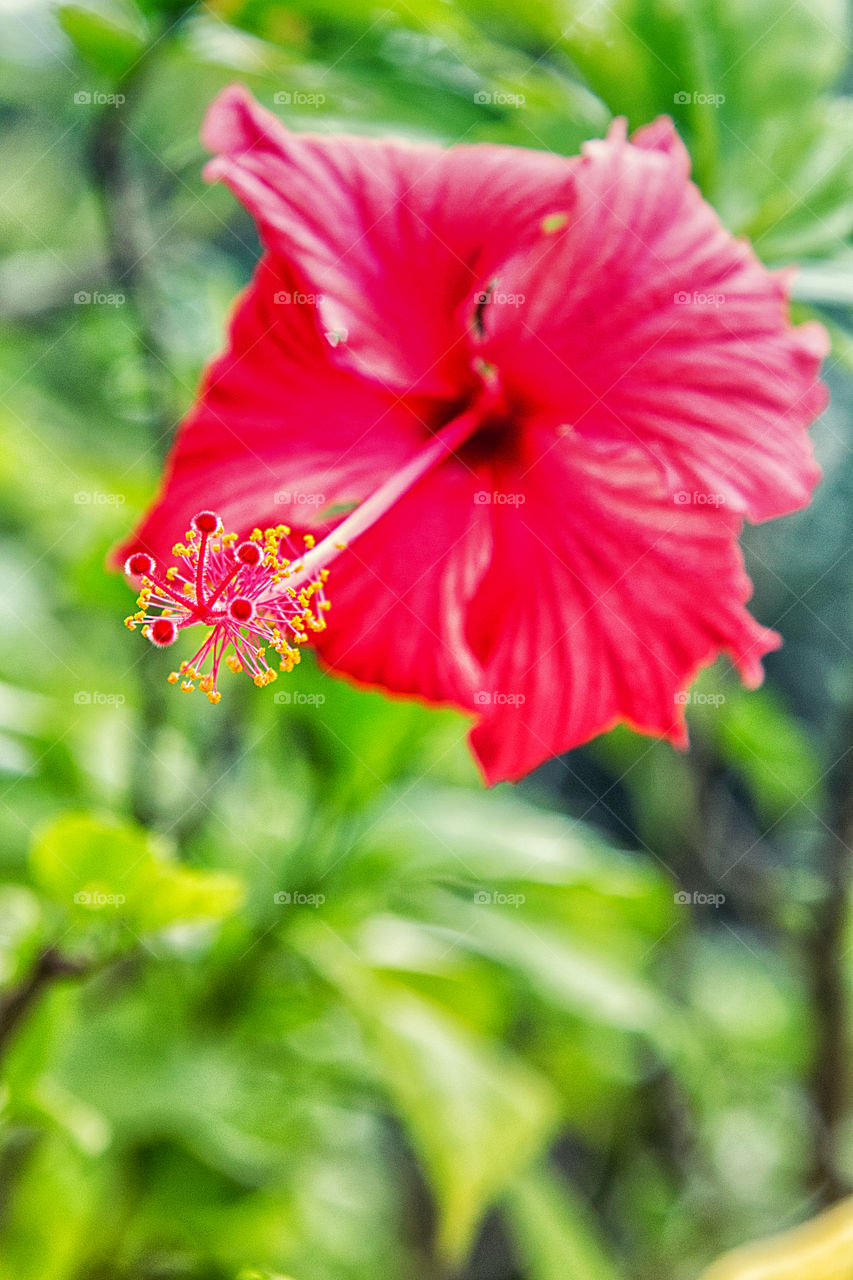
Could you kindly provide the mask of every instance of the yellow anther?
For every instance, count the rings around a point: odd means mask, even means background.
[[[222,696],[220,692],[216,691],[216,692],[211,691],[207,693],[208,701],[213,705],[217,705]]]
[[[181,690],[187,692],[193,691],[194,687],[193,683],[189,680],[185,680],[181,682]]]
[[[315,536],[307,532],[304,536],[304,542],[307,548],[313,548],[316,544]]]
[[[177,578],[178,574],[178,570],[176,566],[170,566],[166,571],[166,577],[167,581],[172,582]]]
[[[127,628],[132,630],[135,629],[136,623],[136,618],[133,616],[129,616],[124,619],[124,624]]]
[[[167,679],[170,684],[174,684],[178,682],[179,677],[179,673],[172,671],[167,678]]]
[[[239,658],[233,655],[226,656],[226,663],[233,673],[238,674],[243,671],[243,665]]]
[[[339,542],[334,544],[336,548],[342,550],[347,548],[347,544],[343,542]]]

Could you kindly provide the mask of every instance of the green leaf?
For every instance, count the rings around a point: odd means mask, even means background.
[[[617,0],[587,7],[562,32],[569,53],[591,87],[614,113],[627,114],[634,128],[664,113],[672,116],[691,153],[696,179],[732,229],[757,239],[756,249],[764,259],[777,261],[806,253],[838,252],[839,239],[853,231],[853,179],[848,161],[853,126],[849,101],[823,97],[843,71],[848,13],[843,0],[796,0],[781,11],[775,0],[743,4],[733,0],[682,0],[653,5],[646,0]]]
[[[26,973],[39,951],[43,936],[43,920],[41,908],[36,896],[23,886],[3,884],[0,888],[0,987],[15,983]]]
[[[660,998],[631,967],[620,968],[613,956],[593,951],[589,946],[575,944],[565,931],[535,916],[525,915],[523,907],[516,911],[475,903],[456,903],[455,929],[444,932],[458,939],[457,945],[502,963],[528,983],[537,996],[591,1022],[601,1023],[619,1030],[640,1032],[666,1041],[671,1028]]]
[[[236,1280],[292,1280],[292,1277],[286,1276],[280,1273],[250,1268],[246,1269],[244,1268],[237,1275]]]
[[[96,70],[118,81],[140,57],[146,45],[146,34],[139,21],[138,12],[126,6],[114,3],[105,5],[97,11],[75,5],[63,5],[59,11],[59,20],[64,30],[82,57]]]
[[[390,808],[372,832],[364,857],[386,856],[389,870],[397,867],[405,878],[448,876],[466,879],[477,888],[505,887],[505,882],[593,888],[621,900],[627,908],[657,895],[666,883],[657,871],[610,848],[588,827],[521,802],[513,792],[477,792],[461,789],[424,787],[406,795],[405,804]]]
[[[4,1204],[3,1248],[0,1252],[0,1280],[66,1280],[87,1271],[93,1242],[105,1233],[102,1212],[108,1168],[89,1161],[61,1135],[53,1134],[41,1140],[31,1158],[25,1161],[19,1178]]]
[[[361,967],[350,948],[329,934],[323,939],[310,928],[305,935],[306,953],[342,991],[363,1028],[392,1101],[405,1124],[435,1194],[439,1210],[438,1248],[446,1258],[459,1262],[465,1255],[484,1212],[503,1192],[511,1180],[537,1156],[552,1133],[557,1119],[557,1100],[547,1082],[511,1052],[472,1029],[436,1003]]]
[[[130,824],[82,813],[64,814],[36,837],[30,854],[34,882],[69,911],[77,922],[110,923],[117,919],[135,932],[153,932],[181,923],[222,919],[236,909],[243,895],[238,881],[228,874],[190,869],[170,860],[166,846],[154,836]]]
[[[801,727],[784,706],[768,689],[747,692],[733,689],[719,710],[718,733],[720,749],[726,760],[737,766],[746,780],[764,819],[774,822],[787,816],[801,817],[804,808],[813,810],[821,804],[821,768],[817,753]]]
[[[545,1083],[515,1057],[485,1040],[434,1004],[388,984],[377,989],[372,1035],[387,1084],[433,1184],[441,1213],[439,1246],[450,1258],[462,1259],[485,1209],[495,1200],[514,1173],[537,1154],[551,1132],[555,1118],[555,1104]]]
[[[514,1183],[505,1203],[508,1220],[524,1264],[524,1273],[528,1280],[567,1280],[571,1276],[586,1280],[620,1280],[620,1275],[596,1236],[591,1223],[592,1215],[565,1182],[545,1168],[532,1169]]]

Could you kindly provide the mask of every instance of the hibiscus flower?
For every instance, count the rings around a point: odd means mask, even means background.
[[[228,350],[213,362],[176,439],[160,496],[119,555],[145,553],[165,567],[173,541],[203,507],[243,538],[267,523],[271,574],[293,572],[310,595],[328,568],[331,609],[312,636],[326,665],[360,682],[462,708],[478,717],[470,739],[487,781],[519,777],[545,759],[622,723],[684,744],[684,691],[699,670],[724,651],[750,686],[761,682],[761,656],[780,642],[743,608],[752,590],[737,546],[743,519],[764,520],[803,507],[819,477],[806,430],[826,402],[818,371],[828,340],[817,323],[790,326],[787,275],[766,270],[748,245],[730,236],[689,178],[689,159],[669,120],[661,119],[628,137],[622,120],[575,158],[494,145],[439,147],[351,137],[294,135],[237,86],[225,90],[209,109],[202,138],[215,154],[205,176],[226,182],[257,220],[265,252],[232,320]],[[252,567],[235,576],[225,541],[218,571],[230,588],[201,587],[207,613],[193,594],[198,559],[180,576],[191,605],[177,616],[178,627],[204,621],[218,630],[213,648],[242,635],[246,646],[302,625],[273,614],[286,581],[253,590],[255,637],[228,608]],[[311,564],[302,568],[275,545],[281,520],[294,540],[308,535]],[[149,584],[146,595],[173,617],[175,604]]]

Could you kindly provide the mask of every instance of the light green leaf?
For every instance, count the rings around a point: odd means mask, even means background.
[[[249,1268],[243,1269],[238,1273],[236,1280],[292,1280],[292,1277],[286,1276],[280,1273]]]
[[[662,1003],[638,973],[626,967],[621,969],[611,957],[596,953],[587,946],[574,944],[564,931],[536,917],[526,918],[523,907],[515,912],[477,903],[456,903],[455,930],[444,930],[446,936],[459,939],[458,945],[504,964],[527,981],[538,996],[587,1020],[625,1031],[636,1031],[666,1039],[668,1022]]]
[[[3,1248],[0,1252],[0,1280],[66,1280],[87,1270],[93,1240],[103,1233],[103,1222],[99,1218],[108,1170],[108,1166],[93,1164],[60,1135],[49,1135],[41,1141],[30,1159],[25,1162],[22,1174],[4,1206]]]
[[[537,1154],[553,1128],[556,1106],[545,1083],[514,1056],[483,1039],[436,1005],[385,983],[376,992],[376,1017],[371,1030],[387,1085],[403,1117],[433,1185],[441,1212],[439,1245],[450,1258],[462,1259],[483,1213],[505,1187],[507,1180]]]
[[[442,1007],[360,966],[350,947],[308,929],[305,935],[306,953],[342,991],[363,1028],[392,1101],[405,1124],[435,1194],[439,1210],[438,1248],[447,1258],[459,1261],[465,1256],[484,1211],[501,1195],[510,1181],[536,1157],[553,1131],[557,1118],[557,1103],[549,1085],[517,1056],[473,1030]]]
[[[734,689],[719,710],[718,729],[720,748],[725,758],[741,770],[764,817],[768,820],[801,815],[804,806],[814,809],[821,803],[821,768],[817,754],[799,724],[768,689],[749,692]]]
[[[15,885],[2,885],[0,889],[0,988],[19,980],[28,969],[35,958],[43,938],[43,923],[42,912],[37,898],[26,887]]]
[[[61,25],[79,53],[93,68],[117,80],[137,61],[146,45],[145,33],[140,28],[138,11],[115,3],[105,5],[97,11],[76,5],[64,5],[58,10]]]
[[[236,909],[243,895],[239,882],[228,874],[187,868],[170,860],[165,843],[139,828],[107,818],[78,813],[65,815],[54,821],[35,839],[31,853],[31,867],[36,884],[65,907],[78,923],[108,924],[117,919],[135,932],[153,932],[181,923],[222,919]]]
[[[575,1277],[585,1280],[620,1280],[620,1273],[609,1259],[592,1226],[590,1213],[566,1183],[545,1168],[530,1170],[515,1182],[505,1202],[509,1222],[524,1263],[524,1274],[531,1280],[568,1280]]]

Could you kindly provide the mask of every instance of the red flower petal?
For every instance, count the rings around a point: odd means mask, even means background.
[[[287,268],[268,257],[263,260],[233,319],[228,350],[209,367],[199,402],[182,425],[159,497],[132,539],[114,553],[118,559],[142,547],[163,562],[197,510],[214,503],[226,526],[246,534],[253,527],[287,522],[315,527],[325,507],[360,501],[419,448],[429,434],[426,423],[436,406],[415,396],[402,400],[330,363],[310,304],[274,301],[278,295],[298,292]]]
[[[208,148],[221,154],[206,166],[206,177],[225,181],[259,221],[266,245],[295,264],[304,289],[323,296],[318,308],[324,331],[333,335],[336,359],[365,376],[402,391],[417,389],[433,395],[458,395],[469,377],[470,354],[461,324],[454,323],[454,311],[475,288],[482,287],[500,262],[537,234],[542,217],[563,207],[567,180],[576,161],[537,151],[486,145],[462,146],[447,150],[434,146],[342,136],[324,138],[290,133],[275,116],[260,107],[241,86],[234,85],[221,93],[208,111],[202,135]]]
[[[685,743],[683,707],[676,699],[699,669],[725,650],[752,686],[762,680],[761,655],[779,645],[778,636],[756,624],[741,605],[752,594],[736,542],[740,519],[723,511],[671,503],[653,463],[638,449],[596,450],[578,439],[550,451],[543,447],[518,488],[524,505],[493,505],[495,549],[493,566],[473,606],[468,636],[486,671],[480,707],[484,714],[471,739],[488,781],[519,777],[547,758],[579,744],[625,720],[639,730]]]
[[[825,390],[816,378],[829,344],[825,331],[814,322],[792,329],[787,318],[786,275],[768,273],[745,242],[733,240],[688,178],[688,156],[668,121],[657,121],[628,142],[618,121],[607,140],[590,142],[575,174],[567,224],[503,266],[499,287],[511,297],[524,296],[524,307],[491,306],[483,316],[483,356],[497,365],[510,395],[531,410],[543,411],[592,440],[639,444],[654,458],[672,489],[714,497],[757,521],[803,506],[820,476],[805,429],[825,405]]]

